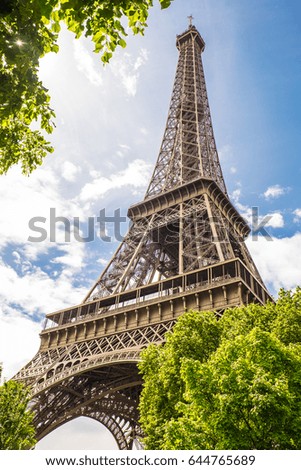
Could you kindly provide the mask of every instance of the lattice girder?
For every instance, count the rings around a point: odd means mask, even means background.
[[[85,371],[90,370],[103,365],[126,362],[138,362],[141,349],[151,343],[163,343],[166,332],[170,331],[175,322],[171,321],[162,324],[150,325],[146,327],[124,332],[74,344],[71,348],[66,346],[60,357],[54,362],[50,359],[47,365],[44,360],[50,356],[48,351],[39,351],[33,361],[18,374],[17,378],[21,379],[29,385],[34,384],[32,389],[34,394],[52,387],[67,378]],[[39,363],[43,363],[43,367],[39,367]]]
[[[212,179],[199,178],[168,192],[131,207],[129,213],[133,223],[128,233],[109,265],[88,295],[86,300],[106,296],[108,292],[115,293],[147,284],[161,277],[167,278],[181,272],[185,272],[207,265],[230,259],[235,257],[231,241],[235,239],[242,245],[243,239],[249,232],[248,226]],[[245,251],[241,249],[242,259],[252,268]],[[166,270],[162,269],[163,264],[162,260],[166,260]],[[193,225],[197,226],[193,234]],[[253,271],[258,274],[254,265]],[[156,269],[160,265],[160,270]],[[195,262],[191,263],[192,258]]]
[[[106,426],[113,435],[120,449],[131,449],[133,440],[142,436],[138,421],[137,402],[141,387],[141,379],[137,373],[137,369],[130,364],[125,364],[123,367],[119,365],[108,368],[96,369],[92,372],[87,372],[81,375],[73,376],[57,385],[52,387],[50,391],[37,394],[32,407],[36,414],[35,423],[39,440],[60,426],[79,416],[86,416],[95,419]]]
[[[179,59],[166,127],[161,147],[156,165],[146,196],[148,198],[158,194],[202,176],[212,178],[226,195],[226,189],[218,157],[213,131],[201,55],[204,49],[204,42],[195,28],[191,28],[186,35],[185,40],[178,42],[179,53]]]

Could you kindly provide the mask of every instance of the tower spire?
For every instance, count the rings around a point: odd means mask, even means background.
[[[189,27],[192,27],[192,25],[193,27],[192,22],[194,18],[192,15],[190,15],[187,17],[189,21]]]
[[[166,191],[194,180],[203,176],[214,180],[225,195],[227,192],[218,156],[213,130],[201,55],[205,48],[205,42],[195,27],[190,25],[188,30],[177,37],[176,45],[179,51],[179,57],[174,84],[166,126],[158,158],[146,195],[146,199],[162,193]]]

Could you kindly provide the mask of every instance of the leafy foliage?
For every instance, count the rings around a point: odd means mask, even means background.
[[[104,63],[108,62],[117,46],[125,47],[127,34],[123,23],[125,18],[134,34],[143,33],[146,26],[149,8],[153,6],[153,0],[88,0],[84,2],[76,0],[2,0],[0,7],[0,119],[0,174],[5,173],[14,164],[21,162],[23,173],[27,175],[39,165],[48,152],[52,152],[53,148],[45,138],[45,133],[51,134],[54,128],[54,112],[50,105],[50,97],[48,91],[43,85],[38,76],[39,59],[49,52],[58,52],[58,37],[62,22],[66,24],[68,29],[78,38],[83,34],[94,42],[95,47],[94,51],[101,54],[101,59]],[[162,8],[167,8],[173,0],[158,0]],[[34,130],[31,126],[33,122],[41,130]]]
[[[27,410],[27,406],[29,401],[29,391],[23,384],[13,381],[9,381],[0,387],[0,450],[22,450],[29,449],[34,446],[36,442],[35,437],[35,430],[32,423],[33,419],[33,413]]]
[[[139,367],[144,376],[144,388],[141,399],[140,406],[143,427],[147,436],[146,440],[147,448],[160,448],[159,444],[162,440],[162,432],[166,423],[178,416],[178,405],[185,390],[185,385],[180,373],[183,357],[196,359],[201,363],[209,358],[211,353],[216,349],[219,341],[219,330],[214,314],[206,311],[202,316],[189,313],[179,319],[173,333],[167,336],[165,346],[150,345],[142,354],[142,361]]]
[[[211,312],[190,312],[182,316],[163,346],[152,346],[144,351],[140,368],[145,382],[140,403],[141,424],[146,435],[145,444],[147,449],[300,449],[301,440],[301,291],[298,287],[295,293],[282,291],[276,304],[258,305],[229,309],[218,322]]]

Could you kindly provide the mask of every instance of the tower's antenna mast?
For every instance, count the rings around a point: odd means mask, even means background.
[[[194,18],[191,14],[190,16],[187,17],[189,21],[189,26],[191,29],[192,25],[192,22]]]

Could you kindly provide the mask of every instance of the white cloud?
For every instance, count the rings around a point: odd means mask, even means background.
[[[0,277],[2,281],[0,287],[0,297],[1,305],[16,306],[25,311],[28,316],[32,316],[37,314],[41,315],[65,307],[75,304],[81,301],[85,294],[86,289],[73,286],[73,273],[72,269],[64,269],[58,277],[53,278],[45,272],[39,267],[32,265],[25,259],[25,265],[26,269],[22,270],[21,275],[10,266],[0,259]],[[58,262],[58,259],[53,262]]]
[[[30,319],[23,316],[15,309],[1,306],[0,309],[0,354],[1,362],[3,362],[3,377],[7,379],[11,378],[22,367],[32,358],[37,351],[39,346],[39,333],[42,328],[40,324]]]
[[[0,231],[1,235],[0,248],[4,249],[9,244],[20,247],[14,253],[21,253],[31,261],[36,261],[41,254],[46,255],[52,249],[56,248],[63,252],[59,261],[74,270],[82,268],[85,252],[84,244],[76,242],[71,234],[70,243],[65,243],[65,225],[54,220],[54,218],[64,217],[70,222],[71,232],[73,228],[73,217],[78,217],[81,223],[86,221],[87,217],[84,205],[79,203],[74,199],[66,199],[61,192],[61,188],[67,185],[61,185],[60,175],[51,169],[39,168],[28,178],[21,175],[18,168],[14,168],[6,175],[1,177],[0,196]],[[69,177],[77,172],[75,165],[71,164],[66,166],[69,168]],[[43,229],[46,236],[44,241],[37,241],[41,236],[41,232],[36,231],[37,228]],[[51,225],[55,240],[50,241]],[[43,218],[35,222],[31,220],[37,217]]]
[[[267,200],[270,199],[277,198],[286,193],[287,192],[287,188],[281,187],[281,186],[277,184],[267,188],[267,189],[263,194],[263,195]]]
[[[257,213],[258,208],[253,208],[243,205],[239,203],[236,203],[236,206],[242,216],[254,230],[258,229],[261,225],[263,227],[280,228],[284,227],[284,218],[280,212],[276,212],[270,213],[263,215]]]
[[[28,224],[30,218],[37,216],[44,216],[45,212],[49,210],[49,204],[55,203],[57,197],[56,186],[56,182],[53,172],[42,169],[37,170],[29,179],[20,174],[19,168],[14,168],[6,175],[1,177],[0,196],[0,214],[1,212],[0,226],[1,240],[0,245],[3,246],[9,243],[26,243],[29,231]]]
[[[125,144],[119,144],[119,147],[125,152],[129,151],[131,148],[129,145]]]
[[[297,223],[301,221],[301,208],[297,208],[297,209],[293,211],[293,214],[295,215],[294,219],[294,223],[295,222]]]
[[[218,150],[220,160],[226,160],[232,157],[233,153],[232,146],[229,144],[225,144]]]
[[[105,266],[109,263],[109,259],[99,258],[97,260],[97,264],[98,262],[101,266]]]
[[[65,265],[65,267],[69,268],[72,273],[74,273],[80,270],[84,267],[85,263],[84,258],[85,260],[85,251],[84,242],[69,242],[71,243],[59,244],[60,250],[65,253],[53,259],[51,263],[59,263]],[[83,239],[84,237],[83,235],[80,231],[80,235]]]
[[[283,216],[280,212],[276,212],[270,213],[263,215],[258,214],[258,208],[256,207],[253,208],[242,204],[239,202],[241,195],[241,189],[237,187],[232,193],[230,197],[242,216],[245,218],[250,226],[255,226],[252,228],[258,227],[263,222],[265,227],[280,228],[284,227],[284,220]]]
[[[150,176],[151,166],[144,161],[139,159],[129,163],[126,169],[107,177],[102,176],[97,178],[91,183],[87,183],[83,188],[79,196],[81,201],[96,200],[101,197],[106,193],[111,190],[128,186],[135,188],[144,188],[147,186]]]
[[[74,57],[76,61],[78,70],[83,73],[92,85],[97,86],[101,86],[103,83],[103,78],[100,72],[101,68],[100,60],[99,63],[99,71],[95,67],[94,62],[90,54],[79,40],[74,40],[73,45]]]
[[[116,155],[121,158],[124,158],[128,153],[131,147],[125,144],[119,144],[118,147],[118,151],[117,149]]]
[[[4,365],[4,375],[9,378],[28,362],[38,350],[39,342],[39,333],[42,328],[42,321],[45,314],[66,307],[80,303],[86,294],[86,288],[74,286],[74,275],[72,269],[65,269],[61,272],[55,271],[49,275],[40,268],[34,265],[15,252],[15,257],[17,261],[19,270],[17,272],[0,258],[0,357]]]
[[[281,287],[288,289],[294,289],[297,285],[301,286],[301,252],[300,248],[301,244],[301,234],[298,233],[291,237],[279,238],[272,238],[270,241],[259,235],[258,240],[248,239],[247,244],[249,248],[258,269],[264,280],[274,291],[275,295]]]
[[[90,169],[92,170],[89,170],[89,175],[93,178],[95,179],[100,177],[101,176],[101,172],[94,169]]]
[[[234,203],[238,203],[239,201],[239,199],[241,195],[241,190],[242,189],[238,188],[234,190],[230,196],[232,200],[233,198]]]
[[[266,221],[265,226],[275,228],[280,228],[284,227],[284,221],[283,217],[281,213],[276,212],[274,213],[270,213],[265,216],[262,217],[258,220],[260,221],[264,219],[266,219]]]
[[[117,51],[111,61],[110,68],[115,76],[120,80],[128,96],[134,96],[136,95],[139,76],[139,71],[140,67],[146,63],[148,59],[148,53],[146,49],[142,48],[139,53],[138,57],[134,58],[131,54],[127,52],[121,54]]]
[[[242,189],[238,188],[234,190],[230,196],[230,198],[242,217],[247,221],[250,226],[252,225],[253,221],[253,211],[251,207],[245,205],[240,202],[241,192],[241,190]]]
[[[66,307],[80,303],[86,294],[86,288],[73,286],[74,277],[71,269],[64,269],[62,273],[57,271],[49,275],[40,268],[35,266],[15,252],[15,258],[21,270],[17,273],[12,267],[0,260],[0,276],[1,280],[0,289],[0,357],[4,367],[4,376],[9,378],[13,375],[31,359],[38,350],[39,342],[39,333],[42,328],[42,321],[45,314]]]
[[[76,179],[81,170],[79,166],[74,165],[73,163],[69,161],[65,161],[62,165],[62,170],[61,174],[64,179],[69,182],[74,182]]]
[[[13,251],[12,254],[14,258],[14,263],[19,265],[20,263],[21,265],[21,258],[20,254],[16,251]]]
[[[147,49],[143,48],[141,48],[139,55],[136,59],[134,63],[134,70],[137,70],[148,61],[149,55]]]

